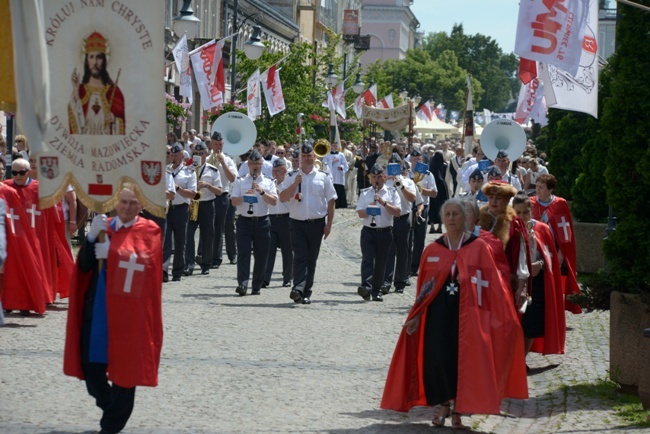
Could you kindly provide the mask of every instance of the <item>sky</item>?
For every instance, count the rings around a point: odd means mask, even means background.
[[[425,33],[445,31],[448,35],[455,23],[462,23],[465,34],[473,35],[477,33],[494,38],[504,53],[514,52],[519,1],[514,0],[415,0],[410,7],[420,24],[419,30]]]

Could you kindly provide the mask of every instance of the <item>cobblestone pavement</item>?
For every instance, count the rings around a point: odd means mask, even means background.
[[[352,209],[337,212],[333,234],[322,245],[311,306],[295,305],[289,298],[289,289],[281,287],[281,274],[275,273],[273,283],[258,296],[239,297],[234,292],[236,266],[227,264],[205,276],[194,276],[164,285],[164,339],[159,388],[137,388],[135,409],[125,433],[431,433],[432,409],[422,407],[405,414],[378,409],[387,370],[404,318],[414,298],[415,286],[408,287],[404,294],[389,294],[383,303],[366,303],[355,293],[360,277],[359,220]],[[43,318],[9,315],[8,326],[0,329],[0,433],[57,433],[90,432],[97,429],[100,412],[86,392],[84,383],[61,374],[67,302],[58,302]],[[606,311],[568,317],[567,354],[562,356],[529,356],[528,363],[533,369],[529,378],[530,400],[503,402],[503,416],[471,416],[463,420],[477,432],[534,433],[640,432],[619,420],[605,403],[581,394],[579,384],[605,378],[608,365],[609,315]]]

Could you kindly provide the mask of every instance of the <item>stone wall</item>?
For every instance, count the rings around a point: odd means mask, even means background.
[[[606,236],[605,228],[605,224],[574,222],[574,232],[576,240],[577,260],[577,273],[595,273],[604,266],[603,240]]]

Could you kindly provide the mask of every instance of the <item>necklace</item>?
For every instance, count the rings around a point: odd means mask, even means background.
[[[455,258],[452,264],[450,276],[451,276],[451,280],[449,284],[446,289],[449,295],[455,295],[458,293],[459,285],[456,276],[456,261]],[[460,238],[457,248],[455,249],[452,248],[451,241],[448,235],[445,238],[449,250],[454,251],[458,251],[462,245],[464,240],[465,234],[463,233]]]

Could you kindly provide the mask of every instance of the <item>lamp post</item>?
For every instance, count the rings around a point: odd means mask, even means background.
[[[191,0],[184,0],[178,15],[173,18],[173,30],[176,36],[186,34],[188,41],[188,45],[191,44],[190,50],[194,48],[194,40],[198,35],[200,20],[194,14],[191,4]],[[192,113],[197,113],[196,107],[192,107]],[[194,105],[199,103],[195,100],[193,104]],[[194,114],[191,118],[195,119]]]
[[[338,80],[338,76],[334,71],[333,63],[328,65],[328,71],[325,77],[325,82],[331,92],[336,85]],[[336,111],[330,108],[330,143],[334,142],[336,138],[336,128],[337,124],[336,117]]]
[[[247,20],[257,14],[252,14],[246,17],[242,23],[238,26],[237,24],[238,16],[238,0],[234,0],[233,7],[232,24],[233,30],[233,34],[231,41],[231,104],[235,104],[236,86],[236,48],[239,30]],[[261,32],[261,27],[256,25],[253,29],[253,33],[249,40],[244,44],[244,50],[246,57],[252,60],[258,59],[263,53],[265,47],[260,38]]]

